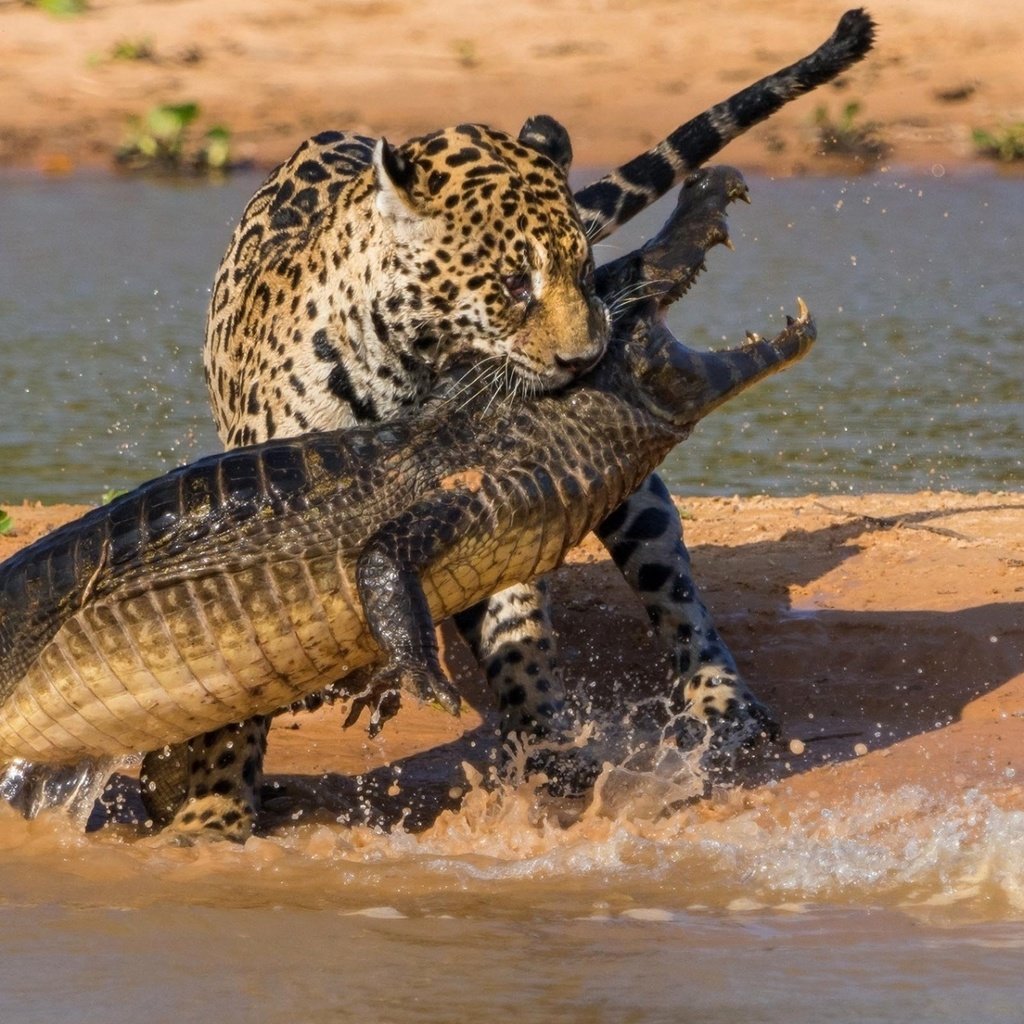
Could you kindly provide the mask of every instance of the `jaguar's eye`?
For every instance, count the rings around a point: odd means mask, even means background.
[[[533,299],[533,293],[531,276],[524,272],[518,274],[502,276],[502,285],[513,302],[527,304]]]

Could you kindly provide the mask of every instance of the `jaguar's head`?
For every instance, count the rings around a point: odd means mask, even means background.
[[[375,210],[382,222],[384,280],[378,285],[378,317],[400,320],[411,335],[413,350],[440,369],[469,355],[508,386],[521,382],[531,390],[549,390],[564,385],[594,364],[603,355],[609,336],[609,315],[595,291],[593,256],[565,177],[572,152],[563,128],[547,117],[529,121],[518,139],[481,125],[464,125],[439,131],[394,148],[382,139],[373,153]]]

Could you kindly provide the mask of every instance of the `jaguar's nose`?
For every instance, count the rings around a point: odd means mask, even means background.
[[[597,364],[603,354],[603,347],[587,355],[567,358],[560,355],[555,355],[555,361],[558,368],[564,371],[574,378],[584,373]]]

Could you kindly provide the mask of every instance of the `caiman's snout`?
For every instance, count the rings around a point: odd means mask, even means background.
[[[815,324],[804,301],[798,298],[798,317],[787,317],[786,328],[769,341],[750,333],[745,343],[734,348],[716,352],[700,352],[688,348],[676,339],[662,321],[649,327],[646,344],[634,357],[633,374],[641,384],[642,398],[651,412],[681,427],[693,425],[718,406],[763,378],[784,368],[803,357],[816,339]]]

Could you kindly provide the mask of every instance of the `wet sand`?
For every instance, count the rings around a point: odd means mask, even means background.
[[[779,823],[807,808],[843,807],[855,793],[890,794],[910,785],[951,804],[975,789],[1006,810],[1024,810],[1024,498],[1014,493],[929,493],[729,499],[679,499],[698,578],[745,675],[781,718],[788,747],[764,754],[741,789],[723,790],[693,811],[700,819],[757,807]],[[273,832],[298,819],[346,819],[389,825],[404,813],[417,828],[429,825],[444,806],[457,807],[463,760],[484,771],[493,752],[493,717],[478,673],[457,640],[445,634],[445,656],[470,705],[459,722],[437,711],[407,705],[374,741],[358,726],[342,732],[339,708],[278,719],[271,734],[267,771],[283,796],[270,802],[263,824]],[[592,537],[555,576],[556,623],[570,687],[600,709],[614,706],[663,679],[661,655],[649,637],[644,613]],[[0,538],[0,558],[83,510],[74,506],[12,508],[17,534]],[[353,776],[377,771],[371,791],[356,792]]]
[[[238,157],[269,166],[286,157],[303,137],[328,127],[360,130],[397,141],[448,124],[474,119],[515,131],[528,115],[548,111],[568,125],[580,166],[609,165],[635,155],[681,121],[812,49],[830,33],[844,5],[785,0],[766,5],[730,0],[698,8],[655,0],[603,3],[562,0],[484,5],[465,0],[430,5],[398,0],[296,5],[263,0],[188,0],[159,4],[117,0],[90,0],[86,14],[58,19],[21,3],[0,6],[0,91],[13,99],[0,110],[0,164],[62,171],[107,165],[124,136],[126,119],[160,103],[197,102],[200,132],[217,123],[232,129]],[[1019,55],[1024,38],[1017,0],[992,0],[981,7],[952,0],[877,0],[867,5],[879,24],[877,51],[840,81],[790,106],[728,148],[725,158],[745,168],[779,174],[837,171],[836,165],[815,155],[814,109],[824,102],[835,120],[851,100],[862,104],[858,122],[877,122],[894,166],[933,169],[936,175],[973,160],[972,128],[996,128],[1022,120]],[[141,60],[113,56],[120,43],[143,50]]]

